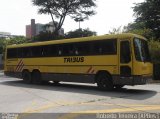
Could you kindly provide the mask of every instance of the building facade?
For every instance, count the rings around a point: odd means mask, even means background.
[[[26,36],[27,38],[31,38],[35,36],[40,34],[40,32],[54,32],[55,31],[55,27],[52,26],[54,26],[52,22],[50,22],[47,24],[43,24],[37,23],[36,25],[35,20],[36,19],[31,19],[31,24],[30,25],[26,25]],[[64,30],[62,27],[59,31],[60,36],[61,35],[64,35]]]

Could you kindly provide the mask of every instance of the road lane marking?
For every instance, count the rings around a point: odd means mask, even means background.
[[[48,103],[44,105],[39,108],[35,109],[31,108],[27,110],[25,110],[25,114],[21,115],[18,119],[22,118],[23,117],[28,116],[33,113],[36,113],[41,112],[48,109],[51,109],[63,106],[71,106],[75,105],[80,106],[84,106],[89,104],[90,105],[94,105],[99,106],[97,105],[108,106],[123,106],[123,108],[106,109],[104,110],[93,110],[83,111],[79,111],[73,112],[69,114],[67,114],[58,118],[59,119],[73,119],[83,114],[88,114],[105,113],[113,113],[130,112],[145,111],[156,110],[160,110],[160,105],[144,105],[138,104],[140,105],[135,104],[137,105],[131,104],[118,104],[120,105],[114,104],[99,104],[88,102],[90,103],[85,102],[87,103],[80,103],[64,101],[60,101],[56,102]],[[32,103],[32,106],[37,104],[34,100]],[[127,107],[128,106],[130,107]]]
[[[125,107],[129,108],[132,107],[132,109],[137,108],[142,108],[142,110],[144,109],[148,109],[148,107],[151,108],[151,107],[156,108],[158,108],[159,110],[160,106],[160,105],[149,105],[135,104],[136,105],[132,104],[109,104],[111,103],[105,104],[101,104],[89,102],[75,102],[61,101],[57,101],[59,102],[54,102],[48,103],[39,107],[39,108],[34,109],[32,108],[27,108],[29,109],[25,110],[25,113],[32,113],[44,111],[48,109],[59,107],[64,106],[77,106],[75,105],[80,106],[91,105],[91,106],[95,105],[96,106],[119,106],[127,108]],[[33,107],[33,104],[35,104],[34,102],[31,107]]]
[[[26,108],[28,109],[25,109],[23,113],[36,113],[47,110],[48,109],[59,107],[64,106],[69,106],[78,105],[76,106],[85,105],[89,105],[88,103],[84,103],[78,102],[80,103],[75,102],[61,101],[57,102],[48,103],[39,107],[40,108],[34,109],[33,108],[32,109],[33,105],[31,105],[31,108]],[[108,106],[112,106],[114,104],[108,104],[108,105],[106,103],[105,107],[107,105]],[[91,105],[93,104],[89,104]]]
[[[143,111],[156,110],[160,110],[160,105],[151,105],[135,104],[109,104],[111,103],[106,104],[102,103],[88,102],[71,102],[71,101],[69,102],[65,100],[66,101],[62,100],[61,101],[48,103],[39,107],[40,108],[33,109],[33,106],[35,106],[37,104],[34,100],[32,103],[32,107],[31,105],[32,108],[29,108],[23,112],[28,114],[23,115],[23,117],[28,115],[32,113],[37,113],[42,112],[46,110],[55,108],[65,106],[86,106],[88,105],[93,106],[93,105],[97,106],[101,105],[99,106],[121,106],[122,108],[107,109],[103,110],[95,110],[81,111],[73,112],[70,114],[64,116],[72,119],[82,114],[86,114],[91,113],[91,114],[98,113],[107,113],[128,112]],[[63,117],[57,118],[60,119],[68,119]],[[75,113],[74,114],[74,115],[71,114]],[[78,114],[75,114],[76,113]]]
[[[41,108],[33,109],[33,108],[26,111],[23,113],[35,113],[43,111],[54,107],[58,107],[58,105],[54,103],[49,103],[45,105],[40,107]]]
[[[50,108],[57,107],[58,107],[57,104],[53,103],[49,103],[45,105],[40,107],[40,108],[35,109],[31,108],[26,109],[17,119],[20,119],[30,115],[33,113],[36,113],[41,112]],[[34,105],[38,103],[32,102],[32,105]]]

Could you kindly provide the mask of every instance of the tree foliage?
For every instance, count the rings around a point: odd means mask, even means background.
[[[55,40],[62,39],[65,37],[63,36],[53,34],[55,33],[49,32],[40,32],[40,34],[34,37],[31,42],[44,41]]]
[[[9,39],[1,38],[0,41],[0,54],[2,54],[3,53],[6,46],[7,45],[20,44],[28,42],[28,40],[23,36],[16,36],[18,37],[14,37]]]
[[[153,35],[155,36],[151,36],[157,38],[155,39],[160,39],[160,6],[159,8],[160,4],[160,0],[145,0],[145,2],[140,3],[136,4],[134,8],[133,9],[135,13],[134,15],[136,16],[136,20],[137,24],[138,22],[142,23],[140,22],[144,23],[146,29],[149,29],[153,31]]]
[[[113,29],[109,31],[109,34],[119,34],[124,32],[122,27],[121,26],[117,28],[113,28]]]
[[[25,38],[27,37],[21,36],[16,36],[18,37],[14,37],[6,40],[7,45],[17,44],[21,44],[26,43],[29,41]]]
[[[160,42],[158,41],[151,40],[149,43],[150,52],[152,59],[153,62],[155,63],[159,63],[160,65]]]
[[[5,44],[5,40],[4,39],[0,39],[0,54],[2,54]]]
[[[76,29],[78,30],[71,31],[67,33],[63,36],[58,35],[54,35],[54,33],[48,32],[40,32],[40,34],[34,37],[32,41],[31,42],[43,41],[56,40],[64,39],[69,38],[77,38],[82,37],[95,36],[96,34],[97,33],[88,29]]]
[[[124,26],[123,31],[124,32],[128,32],[140,35],[146,37],[148,39],[154,39],[153,35],[154,37],[154,35],[152,30],[148,28],[146,28],[144,23],[142,22],[133,22],[135,23],[130,23],[126,26]]]
[[[66,33],[65,37],[68,38],[72,38],[85,37],[92,36],[96,36],[97,33],[88,29],[76,29],[78,30],[67,32],[69,33]]]
[[[33,5],[37,6],[39,7],[38,12],[38,13],[43,14],[50,14],[55,28],[54,34],[58,34],[58,32],[61,28],[63,24],[66,17],[66,16],[70,16],[71,18],[75,20],[80,19],[88,19],[90,15],[91,16],[95,14],[94,8],[96,7],[95,0],[32,0]],[[56,18],[58,21],[57,25],[56,23]]]

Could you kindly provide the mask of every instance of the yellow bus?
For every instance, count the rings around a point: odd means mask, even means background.
[[[21,78],[27,83],[34,83],[39,84],[48,81],[52,81],[56,83],[61,81],[66,82],[93,83],[97,83],[98,88],[104,90],[110,90],[114,88],[120,88],[126,85],[139,85],[146,84],[152,77],[152,70],[153,70],[150,56],[147,41],[144,37],[134,34],[126,33],[125,34],[109,35],[97,36],[87,37],[68,39],[48,41],[43,42],[29,43],[17,45],[13,45],[7,46],[6,50],[5,59],[5,67],[4,71],[6,75],[14,77]]]

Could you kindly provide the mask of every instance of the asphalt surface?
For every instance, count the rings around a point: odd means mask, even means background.
[[[136,116],[136,114],[142,114],[141,117],[145,119],[147,117],[154,117],[157,119],[160,117],[160,84],[151,84],[139,86],[125,86],[122,90],[104,91],[99,91],[95,85],[89,84],[67,83],[62,83],[59,85],[55,85],[51,83],[43,85],[39,85],[27,84],[23,83],[23,81],[15,78],[6,77],[1,71],[0,74],[0,113],[19,113],[28,114],[21,117],[27,117],[33,118],[31,114],[33,113],[39,114],[40,117],[46,119],[50,117],[44,117],[47,116],[53,117],[52,114],[56,114],[56,119],[61,119],[96,118],[106,117],[109,118],[109,116],[113,118],[117,116],[117,114],[133,114]],[[118,115],[119,118],[125,115]],[[152,113],[156,114],[156,116],[150,114]],[[147,113],[150,115],[143,115]],[[108,115],[109,114],[116,114],[114,115]],[[44,114],[41,117],[40,114]],[[107,115],[102,115],[106,113]],[[132,116],[128,115],[126,116]]]

